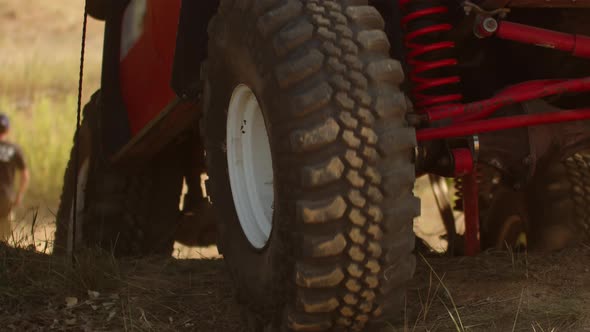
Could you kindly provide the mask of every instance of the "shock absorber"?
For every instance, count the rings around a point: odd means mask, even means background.
[[[409,78],[412,84],[411,96],[418,112],[423,109],[444,104],[460,103],[463,98],[457,87],[461,80],[459,75],[455,73],[458,61],[452,54],[456,44],[451,41],[441,40],[444,35],[453,29],[453,25],[447,20],[448,7],[434,0],[400,0],[400,5],[404,15],[401,22],[406,35],[404,42],[408,52],[406,57],[409,68]]]
[[[401,11],[405,13],[401,21],[405,34],[404,42],[407,49],[406,61],[409,67],[409,79],[412,85],[411,95],[417,112],[423,112],[427,109],[441,105],[459,103],[463,102],[463,96],[459,89],[460,77],[457,70],[458,60],[452,55],[456,45],[455,42],[442,38],[454,28],[447,17],[449,13],[448,7],[436,0],[400,0]],[[463,202],[462,206],[466,217],[465,254],[472,255],[479,251],[479,245],[478,195],[477,174],[474,169],[473,172],[455,180],[459,190],[459,196]],[[451,227],[447,227],[448,242],[452,242],[455,235],[454,223]]]

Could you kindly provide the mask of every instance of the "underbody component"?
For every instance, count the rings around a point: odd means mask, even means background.
[[[408,50],[406,57],[410,67],[409,78],[413,84],[411,94],[413,100],[419,112],[427,107],[443,104],[461,102],[463,98],[462,94],[455,91],[442,91],[439,89],[451,86],[456,86],[460,81],[460,77],[452,70],[458,63],[458,59],[445,55],[455,48],[455,42],[437,40],[441,35],[452,30],[453,26],[447,20],[448,8],[436,1],[424,8],[422,2],[409,0],[401,0],[400,5],[406,13],[401,22],[402,26],[406,31],[405,45]],[[453,72],[449,75],[441,70],[446,70]]]
[[[590,8],[590,0],[485,0],[482,5],[483,8],[489,9],[502,8],[508,6],[512,8]]]
[[[116,153],[108,159],[114,164],[126,166],[132,165],[142,160],[149,159],[156,153],[161,150],[167,145],[185,135],[188,127],[193,126],[197,121],[201,108],[194,99],[182,99],[178,98],[158,114],[157,118],[152,121],[136,135]]]
[[[444,119],[451,118],[453,122],[465,122],[471,120],[481,119],[490,116],[496,111],[503,107],[523,102],[530,100],[568,93],[575,93],[590,92],[590,77],[578,78],[580,79],[539,80],[522,83],[506,88],[495,96],[487,100],[475,102],[467,104],[451,105],[447,105],[426,110],[420,120],[430,122]]]
[[[474,168],[474,170],[461,177],[463,186],[463,208],[465,216],[465,229],[464,254],[468,256],[473,256],[479,253],[481,249],[479,234],[479,194],[478,185],[477,172]]]
[[[441,218],[447,232],[446,237],[448,245],[446,253],[449,255],[453,255],[455,251],[455,243],[456,229],[455,220],[452,203],[449,194],[448,186],[444,177],[433,174],[429,174],[429,178],[434,197],[438,207]]]
[[[471,151],[477,151],[477,163],[491,167],[500,172],[504,183],[513,188],[522,188],[533,177],[538,164],[551,158],[564,158],[574,153],[590,146],[590,122],[570,122],[550,123],[527,128],[523,127],[483,133],[477,135],[478,149],[472,148]],[[441,176],[458,176],[454,172],[462,168],[457,165],[461,161],[456,161],[457,149],[450,149],[442,147],[434,141],[425,141],[420,144],[417,156],[418,173],[430,172]],[[502,109],[500,112],[517,116],[530,116],[562,113],[560,109],[542,100],[534,100]],[[502,118],[488,120],[501,120]],[[465,152],[470,151],[464,148]]]
[[[542,80],[526,82],[505,89],[490,99],[461,105],[461,94],[451,92],[449,86],[459,82],[459,76],[450,74],[450,70],[441,70],[457,65],[457,61],[436,51],[455,48],[455,43],[432,39],[452,29],[452,25],[443,23],[440,16],[448,12],[447,8],[433,3],[426,6],[420,2],[416,10],[410,11],[401,22],[407,30],[406,46],[409,50],[407,56],[410,72],[409,78],[414,84],[412,96],[417,109],[415,114],[408,114],[408,121],[419,128],[417,135],[418,141],[428,141],[458,138],[510,129],[590,119],[590,109],[586,108],[567,110],[554,108],[555,112],[531,112],[517,115],[505,113],[510,116],[488,118],[507,109],[507,106],[550,96],[590,91],[590,77],[576,79]],[[476,8],[477,15],[473,32],[479,38],[492,37],[564,51],[576,57],[585,58],[590,57],[590,37],[577,34],[568,34],[507,21],[494,19],[494,15],[504,19],[509,10],[497,10],[493,12],[486,12],[473,3],[466,2],[466,12]],[[461,167],[456,156],[458,151],[473,153],[472,151],[446,148],[438,152],[440,160],[432,162],[433,154],[419,151],[418,157],[428,156],[430,162],[417,161],[417,165],[430,165],[435,167],[425,171],[447,176],[451,169],[456,170]],[[471,209],[477,202],[476,175],[459,178],[463,190],[464,210],[467,219],[477,217],[477,209]],[[474,254],[478,245],[470,241],[478,241],[477,236],[469,232],[477,232],[474,220],[466,220],[467,228],[465,251]],[[413,0],[401,1],[402,7],[412,8]],[[421,148],[438,147],[442,144],[425,144]],[[412,23],[420,28],[413,30],[407,23]],[[512,155],[520,153],[516,151]]]
[[[175,93],[182,98],[195,98],[202,92],[202,83],[200,79],[200,64],[206,59],[207,53],[206,43],[208,38],[207,33],[207,27],[209,20],[215,13],[220,2],[216,0],[202,1],[182,0],[181,5],[178,23],[178,31],[176,37],[176,44],[174,52],[174,59],[170,84]]]
[[[495,35],[499,38],[549,48],[567,52],[576,57],[586,58],[590,58],[590,37],[576,34],[569,34],[548,30],[507,21],[500,21],[497,26],[497,31]]]
[[[449,8],[440,2],[426,2],[411,0],[401,0],[400,5],[405,14],[401,22],[402,26],[406,31],[405,43],[408,50],[407,57],[410,72],[409,77],[413,85],[411,95],[419,114],[424,112],[429,108],[436,108],[441,105],[461,103],[464,96],[459,92],[458,86],[461,80],[456,70],[459,61],[448,54],[453,52],[456,45],[453,41],[441,41],[440,37],[453,29],[448,17]],[[465,251],[471,254],[476,254],[480,245],[475,225],[479,225],[477,201],[477,194],[473,197],[466,197],[473,193],[477,193],[477,181],[468,181],[476,176],[474,172],[472,152],[463,148],[448,150],[449,154],[444,158],[436,163],[436,167],[442,168],[443,173],[452,170],[453,175],[467,180],[463,182],[466,218],[475,218],[467,222],[470,226],[465,230],[475,234],[466,234]],[[446,221],[445,226],[450,241],[454,236],[455,229]]]
[[[590,119],[590,108],[567,111],[566,110],[552,113],[512,116],[504,118],[499,118],[484,120],[472,121],[442,128],[422,129],[417,132],[417,137],[418,141],[431,140],[445,138],[459,137],[482,133],[521,127],[525,127],[544,124],[548,124]]]

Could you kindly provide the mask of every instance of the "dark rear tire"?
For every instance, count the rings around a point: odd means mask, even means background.
[[[590,152],[582,151],[562,160],[555,160],[551,162],[543,169],[539,173],[529,191],[528,201],[531,217],[531,230],[530,241],[532,247],[541,250],[555,250],[578,245],[582,243],[590,243]]]
[[[179,202],[183,176],[181,159],[177,157],[182,150],[171,147],[151,161],[143,163],[141,167],[124,170],[109,167],[100,152],[98,136],[98,112],[100,108],[100,94],[96,93],[84,108],[84,119],[81,126],[79,144],[79,166],[74,163],[74,148],[65,173],[61,200],[57,215],[54,252],[59,254],[71,249],[74,242],[72,234],[73,204],[73,196],[78,194],[76,229],[76,249],[89,248],[100,248],[119,255],[144,255],[148,254],[171,255],[173,248],[173,237],[175,230],[175,223],[179,215]],[[74,178],[78,175],[78,189],[74,188]]]
[[[501,188],[494,191],[492,198],[488,197],[486,212],[481,217],[481,241],[483,249],[489,249],[491,248],[500,250],[509,248],[512,250],[521,250],[527,248],[527,237],[529,222],[529,214],[527,209],[525,192],[519,191],[515,191],[510,188]]]
[[[529,218],[525,192],[515,190],[502,182],[502,173],[492,166],[479,164],[477,168],[479,197],[479,206],[480,236],[482,250],[495,249],[519,248],[524,249],[527,245],[526,236],[528,229]],[[455,179],[455,184],[457,191],[455,199],[455,210],[463,211],[462,179]],[[456,249],[455,254],[463,255],[463,237],[459,237],[455,245]]]
[[[400,63],[389,59],[389,43],[383,30],[384,22],[378,12],[365,1],[321,1],[275,0],[267,1],[221,0],[219,11],[209,26],[209,59],[203,70],[205,83],[205,139],[210,180],[208,188],[219,219],[219,245],[236,286],[239,300],[250,312],[250,326],[258,331],[269,327],[273,330],[320,331],[333,329],[372,330],[385,320],[396,321],[402,317],[404,285],[413,275],[415,265],[412,220],[419,212],[419,201],[412,194],[415,177],[412,159],[415,143],[415,132],[405,124],[406,100],[398,85],[404,80]],[[232,168],[234,136],[228,141],[228,121],[234,115],[233,101],[247,87],[260,109],[270,148],[270,166],[273,197],[271,219],[272,229],[264,242],[256,241],[246,234],[241,224],[259,221],[237,216],[243,208],[233,199],[238,190],[233,184]],[[250,124],[244,121],[241,134],[250,133]]]
[[[518,191],[501,184],[484,186],[487,190],[479,196],[484,207],[480,212],[482,244],[484,248],[501,248],[506,246],[517,247],[523,244],[521,233],[527,233],[524,243],[529,250],[538,251],[553,251],[590,242],[590,152],[583,151],[561,160],[554,158],[541,165],[531,182],[525,190]],[[491,182],[491,176],[485,176],[484,181]]]

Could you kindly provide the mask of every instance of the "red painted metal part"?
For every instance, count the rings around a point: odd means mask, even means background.
[[[459,137],[468,136],[480,133],[523,127],[539,125],[590,119],[590,108],[571,110],[537,114],[522,115],[466,122],[446,127],[438,128],[428,128],[417,131],[417,141],[424,141],[455,137]]]
[[[468,256],[473,256],[477,254],[481,251],[479,232],[479,213],[478,200],[479,194],[477,178],[477,172],[476,169],[462,177],[463,185],[463,206],[465,223],[464,248],[464,254]]]
[[[484,118],[490,115],[495,111],[503,107],[514,104],[530,100],[542,98],[553,95],[568,93],[590,92],[590,77],[583,77],[585,78],[566,80],[543,80],[526,82],[507,88],[491,99],[468,104],[448,105],[429,109],[425,111],[430,121],[434,121],[449,118],[454,118],[455,122],[461,122]]]
[[[406,38],[406,45],[410,51],[408,55],[408,62],[413,68],[409,78],[417,85],[413,92],[418,113],[425,113],[428,121],[452,119],[452,125],[440,128],[425,128],[417,131],[417,140],[421,141],[468,136],[485,132],[536,125],[590,119],[590,109],[584,109],[547,113],[524,115],[482,120],[490,116],[499,109],[509,105],[559,94],[570,93],[590,92],[590,77],[569,80],[546,80],[526,82],[507,88],[496,96],[487,100],[468,104],[459,104],[462,99],[460,94],[440,96],[434,96],[423,93],[433,88],[457,83],[461,80],[457,77],[436,78],[419,76],[431,70],[458,65],[456,59],[445,59],[437,61],[421,62],[417,60],[422,55],[438,50],[456,47],[453,42],[443,42],[427,45],[423,45],[417,42],[422,36],[448,30],[451,25],[435,24],[408,34]],[[502,21],[497,26],[495,20],[490,25],[479,27],[485,30],[480,31],[482,38],[494,35],[498,38],[565,51],[577,57],[590,58],[590,37],[558,32],[506,21]],[[477,174],[473,166],[472,153],[467,149],[457,149],[452,151],[454,157],[456,174],[462,177],[466,229],[465,236],[465,255],[475,255],[480,251],[478,193]],[[417,11],[406,16],[402,21],[404,26],[412,21],[440,13],[446,13],[446,8],[442,6]],[[412,0],[401,0],[402,8]]]
[[[122,57],[120,65],[120,78],[123,100],[127,110],[132,134],[136,135],[140,132],[172,102],[176,96],[170,85],[178,22],[181,0],[147,0],[146,5],[146,11],[142,21],[139,26],[143,27],[141,35],[126,54]],[[134,22],[126,22],[127,26]]]
[[[567,52],[577,57],[590,58],[590,37],[580,35],[564,33],[535,27],[507,21],[501,21],[496,35],[499,38],[548,48],[555,49]]]
[[[452,152],[454,160],[455,170],[455,177],[462,177],[466,175],[474,170],[474,162],[471,150],[466,148],[462,148],[458,149],[453,149]]]
[[[459,83],[461,79],[458,75],[449,75],[442,77],[432,74],[432,71],[455,66],[458,64],[458,60],[454,58],[434,59],[430,58],[426,59],[430,54],[443,50],[455,48],[455,42],[449,41],[445,41],[433,43],[426,43],[422,41],[432,35],[437,35],[451,31],[454,27],[448,23],[435,23],[407,33],[405,37],[405,44],[409,51],[407,55],[407,60],[412,69],[409,74],[409,78],[413,85],[412,94],[417,109],[435,105],[460,102],[463,97],[460,93],[438,94],[429,93],[429,90],[440,87]],[[402,26],[406,28],[412,23],[416,21],[432,19],[431,17],[447,13],[449,9],[445,6],[433,6],[433,7],[422,9],[408,13],[402,19]],[[407,0],[401,2],[403,7],[411,1]]]
[[[407,33],[405,39],[406,46],[409,51],[407,57],[408,64],[412,67],[409,77],[414,86],[412,90],[412,94],[416,108],[420,112],[426,108],[442,105],[460,103],[464,96],[460,93],[433,93],[432,89],[454,85],[461,82],[460,76],[452,74],[441,75],[439,69],[444,68],[451,68],[457,66],[458,60],[452,57],[442,58],[439,51],[453,49],[456,43],[449,41],[443,41],[432,43],[424,42],[431,36],[435,36],[453,29],[452,25],[445,22],[440,22],[440,15],[448,13],[448,8],[443,5],[437,5],[433,3],[432,7],[419,9],[408,13],[402,18],[402,26],[406,28],[412,23],[420,23],[421,28]],[[469,233],[474,231],[473,225],[466,229],[465,252],[470,255],[474,255],[480,250],[473,250],[480,247],[477,230],[479,221],[477,203],[478,197],[477,182],[465,181],[463,194],[466,198],[465,205],[465,212],[466,223],[476,225],[474,234]],[[456,149],[452,151],[454,160],[456,176],[475,177],[473,157],[470,149]],[[403,10],[412,0],[399,0]],[[447,232],[454,232],[453,228],[447,228]],[[450,240],[454,236],[449,236]]]

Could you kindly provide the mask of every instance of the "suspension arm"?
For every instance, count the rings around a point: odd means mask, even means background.
[[[487,7],[491,5],[495,8],[503,7],[507,5],[512,8],[590,8],[590,0],[503,0],[501,1],[495,0],[491,1],[486,1]]]
[[[590,8],[590,0],[485,0],[481,5],[482,8],[489,10],[500,8],[508,7],[513,8]]]
[[[535,27],[507,21],[500,21],[496,34],[497,38],[528,44],[564,51],[569,53],[574,56],[584,58],[590,58],[590,37],[576,34],[569,34]]]
[[[485,118],[497,110],[503,107],[522,102],[566,93],[577,93],[590,92],[590,77],[583,77],[585,78],[566,80],[542,80],[527,82],[512,86],[507,88],[496,96],[487,100],[467,104],[449,105],[429,109],[424,112],[426,121],[435,121],[453,117],[455,122],[460,122]]]
[[[590,119],[590,107],[585,109],[571,110],[538,114],[521,115],[468,122],[441,128],[428,128],[417,131],[417,141],[423,141],[448,138],[468,136],[481,133],[508,129],[547,124],[557,123]]]

